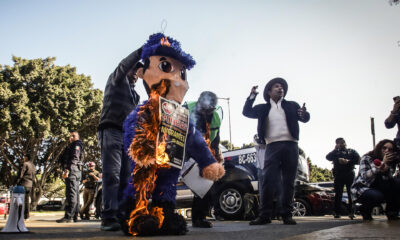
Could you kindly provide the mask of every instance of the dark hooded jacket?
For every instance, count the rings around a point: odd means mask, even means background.
[[[129,82],[127,75],[130,70],[139,62],[142,50],[141,48],[132,53],[120,62],[118,66],[110,76],[107,82],[104,94],[103,105],[98,128],[100,130],[111,128],[122,130],[122,124],[126,117],[136,106],[141,99],[134,89],[134,85]]]
[[[83,161],[83,157],[84,149],[83,142],[80,140],[76,140],[68,145],[64,151],[61,156],[61,163],[64,169],[71,171],[74,166],[80,169],[83,164],[82,159]]]

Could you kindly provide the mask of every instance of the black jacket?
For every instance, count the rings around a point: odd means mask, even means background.
[[[271,105],[269,101],[263,104],[259,104],[253,107],[253,102],[254,104],[255,98],[251,100],[249,96],[246,101],[242,112],[244,116],[255,119],[258,119],[257,132],[260,140],[262,144],[265,144],[266,119],[268,115],[271,108]],[[310,118],[310,115],[307,111],[301,120],[297,112],[300,107],[298,103],[293,101],[287,101],[283,98],[281,105],[285,113],[286,117],[287,124],[289,131],[293,138],[299,140],[299,126],[298,121],[304,122],[308,122]]]
[[[139,62],[142,50],[140,48],[132,53],[121,61],[113,73],[109,76],[104,93],[103,105],[98,128],[100,130],[108,128],[114,128],[122,130],[122,124],[126,117],[137,105],[140,99],[139,95],[136,92],[133,85],[128,82],[127,73]]]
[[[349,173],[354,174],[353,169],[354,171],[354,166],[359,163],[360,157],[358,153],[354,150],[349,148],[341,150],[335,149],[334,150],[327,154],[326,159],[333,162],[334,167],[333,170],[333,175],[336,176],[347,176]],[[340,164],[339,162],[339,158],[344,158],[350,160],[347,164]]]
[[[73,166],[78,167],[73,169],[79,169],[80,171],[83,164],[82,161],[82,157],[84,152],[84,148],[83,144],[81,140],[76,140],[68,145],[64,151],[61,156],[61,163],[64,169],[71,171]]]

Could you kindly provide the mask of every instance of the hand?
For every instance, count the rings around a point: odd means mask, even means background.
[[[63,172],[62,179],[64,179],[68,178],[69,174],[69,170],[66,170]]]
[[[400,108],[400,98],[398,98],[394,101],[396,102],[394,103],[392,112],[394,113],[398,113]]]
[[[383,161],[384,163],[389,164],[393,162],[394,159],[395,161],[396,155],[395,153],[388,153],[384,155]]]
[[[89,175],[94,176],[94,173],[92,172],[90,172]]]
[[[251,90],[251,94],[256,94],[254,95],[258,94],[257,90],[258,86],[253,86]]]
[[[389,170],[389,166],[384,162],[382,162],[382,164],[378,167],[377,168],[382,172],[387,172]]]
[[[298,109],[298,112],[297,112],[300,119],[302,119],[304,116],[306,112],[306,109],[305,104],[304,102],[302,107]]]
[[[89,180],[85,179],[82,181],[83,184],[87,182]]]
[[[342,158],[337,159],[339,160],[339,163],[344,165],[348,163],[350,161],[348,159]]]

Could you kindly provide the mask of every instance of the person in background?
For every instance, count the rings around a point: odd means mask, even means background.
[[[298,145],[299,135],[299,121],[304,122],[308,122],[311,115],[307,112],[304,103],[302,108],[297,102],[284,100],[288,89],[288,83],[283,78],[274,78],[267,83],[264,89],[264,98],[266,103],[257,105],[253,107],[254,102],[258,92],[256,91],[257,87],[253,87],[250,94],[245,103],[243,110],[243,115],[250,118],[258,119],[257,133],[261,142],[267,144],[264,163],[263,176],[262,193],[263,197],[262,202],[262,208],[258,217],[254,220],[250,221],[249,225],[262,225],[271,223],[273,211],[273,199],[278,190],[281,191],[280,198],[280,204],[281,208],[280,213],[284,224],[291,225],[295,225],[296,221],[292,218],[292,205],[294,194],[294,186],[298,163],[299,153]]]
[[[344,185],[345,186],[348,194],[349,208],[349,217],[353,220],[354,216],[353,204],[350,191],[355,175],[354,170],[354,166],[359,163],[360,157],[358,153],[354,150],[346,147],[346,141],[342,138],[337,138],[335,142],[336,144],[334,150],[327,154],[326,159],[332,162],[334,167],[333,166],[334,185],[335,195],[334,218],[340,218],[343,192]]]
[[[89,162],[88,165],[88,171],[82,182],[84,185],[84,191],[83,195],[84,205],[82,209],[80,211],[80,218],[83,220],[89,220],[90,218],[89,209],[90,211],[90,205],[93,203],[94,199],[96,186],[99,179],[99,173],[95,168],[96,166],[94,162]]]
[[[390,113],[390,115],[386,118],[384,123],[386,128],[390,129],[397,125],[397,133],[395,138],[394,141],[398,149],[399,147],[400,149],[400,96],[397,96],[393,98],[394,102],[393,108]]]
[[[217,112],[222,109],[217,105],[218,99],[215,93],[208,91],[203,91],[196,102],[188,102],[184,105],[189,109],[190,115],[190,120],[199,132],[201,132],[204,138],[209,145],[211,152],[217,161],[221,163],[223,158],[219,148],[220,138],[220,129],[222,118],[222,116]],[[213,196],[215,194],[213,186],[206,195],[202,198],[196,195],[194,195],[192,206],[192,227],[209,228],[213,226],[211,222],[205,219],[211,207],[214,206],[214,214],[218,220],[222,220],[219,212],[220,212],[219,206]]]
[[[33,181],[35,177],[36,170],[36,166],[32,163],[29,155],[25,153],[24,158],[24,162],[20,169],[18,176],[17,182],[17,186],[18,185],[24,186],[25,190],[25,201],[24,218],[25,220],[29,219],[30,215],[30,199],[33,183]]]
[[[79,203],[79,187],[81,180],[82,172],[82,158],[84,150],[83,142],[80,140],[79,133],[75,131],[70,132],[69,140],[70,144],[65,149],[61,156],[62,164],[64,171],[62,178],[65,179],[66,189],[66,202],[65,213],[64,217],[55,222],[62,223],[77,222],[80,204]]]
[[[351,192],[355,200],[362,204],[359,209],[364,221],[369,221],[373,219],[371,214],[373,207],[377,206],[386,201],[386,215],[389,220],[398,220],[400,193],[400,184],[394,180],[393,176],[396,168],[395,162],[398,161],[398,149],[392,140],[385,139],[379,142],[374,149],[366,154],[361,158],[359,172],[351,187]]]

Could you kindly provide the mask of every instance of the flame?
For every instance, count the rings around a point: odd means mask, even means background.
[[[160,43],[163,47],[164,46],[170,47],[171,45],[168,40],[167,37],[162,38],[160,39]]]
[[[150,215],[154,217],[158,220],[158,227],[161,228],[164,219],[163,212],[163,208],[155,207],[149,211],[148,207],[149,201],[149,197],[154,190],[157,177],[156,173],[159,168],[170,168],[168,164],[169,160],[168,154],[165,152],[166,148],[165,135],[159,146],[156,146],[160,124],[159,105],[159,96],[165,96],[168,92],[170,81],[166,80],[162,80],[160,83],[152,86],[149,99],[147,103],[139,108],[138,119],[135,129],[136,133],[129,148],[128,154],[135,162],[135,168],[133,171],[133,180],[136,191],[135,200],[136,198],[136,205],[134,210],[130,213],[130,217],[127,221],[129,228],[129,233],[135,236],[139,233],[134,230],[135,220],[141,216]]]
[[[223,161],[222,156],[211,147],[210,132],[210,123],[206,122],[206,131],[204,135],[204,139],[206,143],[208,146],[209,150],[214,157],[217,161],[217,162],[221,163]]]

